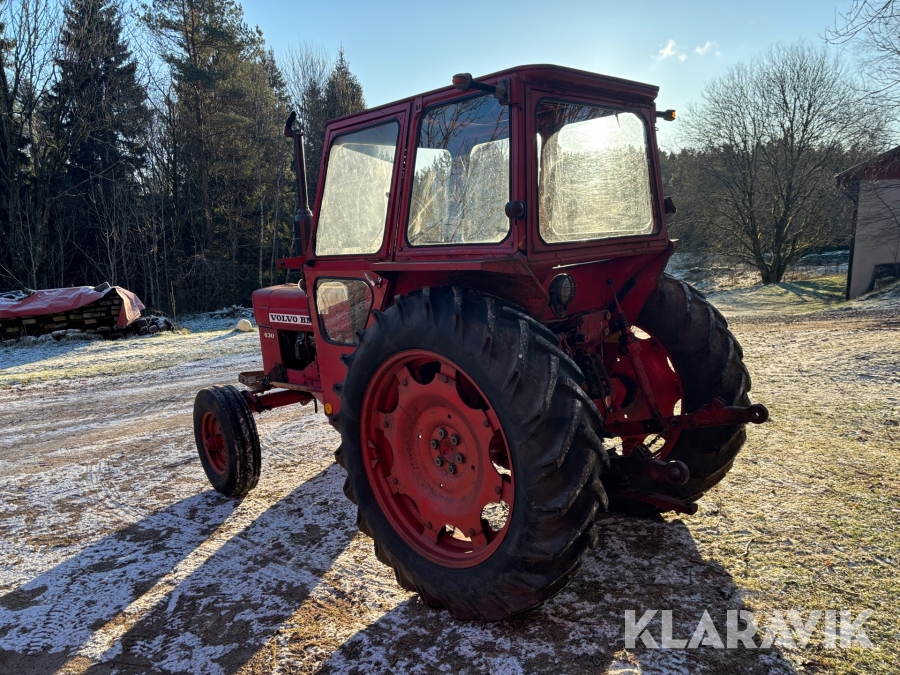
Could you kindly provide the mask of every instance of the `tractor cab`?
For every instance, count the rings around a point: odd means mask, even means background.
[[[555,66],[528,66],[503,71],[474,81],[469,75],[457,75],[452,86],[335,120],[328,125],[319,187],[311,231],[298,233],[302,255],[280,261],[281,267],[300,271],[302,284],[263,289],[254,293],[254,307],[261,337],[265,374],[282,365],[273,380],[307,387],[320,368],[321,390],[309,389],[334,416],[340,412],[340,398],[332,388],[345,377],[340,355],[352,353],[373,309],[385,311],[395,297],[426,286],[455,285],[485,292],[519,305],[534,319],[550,323],[610,306],[615,288],[626,312],[636,313],[674,248],[667,237],[654,125],[675,112],[656,113],[657,87]],[[637,290],[634,271],[653,265]],[[311,343],[321,356],[317,365],[309,356]],[[605,276],[622,280],[618,289],[607,284]]]
[[[399,583],[459,618],[498,620],[528,610],[558,592],[573,574],[586,547],[599,544],[594,519],[608,508],[630,513],[696,512],[696,500],[725,476],[746,437],[745,424],[766,421],[766,408],[749,403],[750,380],[739,347],[724,318],[693,288],[662,273],[675,246],[667,237],[666,217],[675,207],[662,194],[655,125],[675,113],[655,110],[657,87],[557,66],[517,67],[478,79],[458,74],[450,86],[329,122],[315,206],[310,210],[306,193],[303,138],[292,114],[284,133],[294,139],[300,208],[295,219],[295,256],[278,262],[299,281],[255,291],[253,303],[262,349],[262,370],[240,374],[244,390],[231,386],[203,389],[195,401],[194,426],[201,463],[216,490],[233,497],[245,495],[259,480],[261,449],[253,415],[283,405],[314,402],[342,436],[334,458],[348,472],[345,494],[359,506],[359,528],[375,540],[378,559],[394,568]]]

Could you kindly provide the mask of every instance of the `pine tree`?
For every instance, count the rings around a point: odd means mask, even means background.
[[[167,133],[179,153],[174,165],[173,196],[178,221],[178,256],[187,263],[174,277],[181,306],[204,307],[214,302],[231,303],[248,300],[250,292],[274,274],[273,250],[277,251],[288,230],[290,210],[285,208],[286,171],[289,166],[290,149],[281,132],[288,113],[283,79],[258,30],[246,27],[240,6],[230,0],[156,0],[145,20],[163,45],[162,59],[169,64],[174,84],[173,117],[165,122],[173,128]]]
[[[338,53],[338,58],[333,68],[326,85],[325,98],[326,117],[330,120],[365,109],[365,103],[362,86],[357,78],[350,70],[349,63],[341,46]]]
[[[121,9],[108,0],[72,0],[64,9],[65,22],[60,34],[60,54],[56,60],[59,76],[49,98],[50,119],[55,120],[58,151],[65,160],[65,170],[58,188],[66,197],[56,210],[57,229],[74,230],[77,245],[88,257],[79,264],[81,281],[90,283],[98,271],[112,281],[117,281],[117,273],[125,268],[123,260],[128,248],[130,217],[135,197],[135,174],[145,163],[144,131],[149,121],[145,88],[137,81],[137,66],[122,36]]]
[[[305,137],[308,188],[311,200],[314,200],[317,193],[318,179],[322,157],[326,123],[328,119],[325,91],[314,79],[308,85],[303,93],[301,105],[306,122]]]
[[[143,131],[149,119],[145,89],[137,80],[137,66],[122,38],[122,26],[119,7],[106,0],[73,0],[64,10],[66,23],[61,32],[61,55],[57,60],[59,79],[52,94],[63,110],[62,123],[66,140],[72,145],[68,167],[74,178],[86,180],[90,177],[126,177],[142,166],[144,159]]]
[[[215,126],[237,92],[228,90],[248,49],[258,43],[245,26],[241,7],[231,0],[155,0],[145,19],[151,30],[165,43],[163,58],[171,67],[180,110],[179,120],[183,127],[186,155],[190,160],[191,181],[196,189],[203,226],[202,238],[204,250],[210,251],[215,244],[214,205],[210,182],[214,151],[210,146],[222,132]],[[192,214],[187,214],[188,220],[193,221]]]
[[[306,142],[309,186],[311,195],[316,195],[321,162],[324,150],[325,130],[328,121],[349,114],[361,111],[366,108],[362,86],[358,79],[351,71],[343,49],[339,48],[337,59],[332,67],[323,87],[315,78],[309,80],[304,87],[300,104],[306,124]]]

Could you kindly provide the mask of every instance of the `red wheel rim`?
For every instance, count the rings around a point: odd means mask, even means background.
[[[505,535],[512,516],[514,485],[510,453],[499,419],[484,394],[457,364],[429,351],[411,350],[393,355],[381,365],[369,383],[364,398],[361,425],[362,455],[369,483],[381,509],[393,527],[417,553],[445,567],[460,568],[473,567],[490,557],[498,548]]]
[[[218,475],[224,474],[227,468],[227,456],[224,437],[223,438],[218,420],[212,412],[205,412],[201,421],[201,437],[204,453],[206,457],[208,466]]]
[[[681,378],[669,354],[661,342],[641,328],[637,328],[635,332],[640,346],[640,358],[650,383],[655,401],[662,417],[669,417],[680,414],[683,410],[683,387]],[[623,355],[618,355],[610,372],[610,379],[613,385],[612,404],[615,411],[614,416],[617,421],[649,420],[652,416],[646,401],[640,390],[630,359]],[[682,429],[674,427],[659,434],[654,433],[622,437],[623,455],[630,455],[637,445],[646,445],[656,459],[664,459],[673,451]]]

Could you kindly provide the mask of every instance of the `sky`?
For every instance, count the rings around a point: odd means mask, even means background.
[[[658,107],[684,111],[688,103],[699,101],[705,83],[723,74],[731,66],[753,58],[778,41],[793,42],[802,38],[815,45],[824,45],[823,35],[841,13],[849,10],[851,1],[810,0],[694,1],[619,0],[615,2],[577,0],[428,2],[382,1],[356,2],[290,2],[286,0],[243,0],[246,22],[259,26],[276,55],[304,41],[335,53],[342,44],[351,67],[362,83],[367,104],[374,106],[447,85],[455,72],[471,72],[475,77],[517,65],[551,63],[659,85]],[[677,122],[660,122],[660,146],[669,150],[678,146]]]

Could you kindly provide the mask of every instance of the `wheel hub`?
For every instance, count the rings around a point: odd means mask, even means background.
[[[479,390],[455,364],[433,353],[414,351],[399,354],[382,365],[368,388],[362,428],[367,471],[375,496],[386,516],[408,543],[428,557],[446,566],[464,567],[476,564],[494,552],[505,530],[505,521],[501,527],[485,513],[505,503],[510,508],[513,498],[512,472],[494,463],[496,456],[508,457],[499,421]]]

